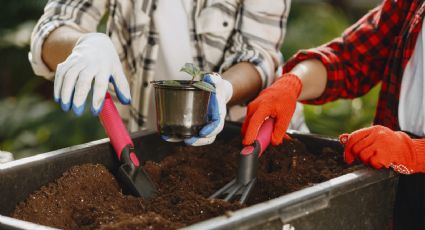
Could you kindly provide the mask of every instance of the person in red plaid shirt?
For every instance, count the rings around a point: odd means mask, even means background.
[[[391,168],[403,174],[425,173],[425,138],[412,138],[405,133],[412,133],[418,136],[425,136],[425,102],[424,98],[425,80],[425,36],[423,19],[425,12],[425,2],[417,0],[386,0],[356,23],[343,32],[342,36],[328,43],[316,48],[300,51],[286,63],[283,69],[283,75],[268,88],[262,91],[256,99],[249,104],[246,118],[242,130],[244,144],[252,144],[263,121],[272,116],[276,121],[272,136],[272,144],[278,145],[287,137],[285,133],[294,110],[296,101],[315,104],[321,104],[341,98],[354,98],[362,96],[379,83],[381,88],[376,114],[373,126],[340,136],[340,141],[345,145],[344,154],[345,161],[350,164],[356,159],[375,168]],[[425,177],[421,174],[400,177],[395,213],[397,218],[394,223],[396,228],[415,229],[420,225],[425,230],[425,224],[422,217],[425,212]]]

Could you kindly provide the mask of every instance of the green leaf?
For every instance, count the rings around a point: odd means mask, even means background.
[[[215,87],[212,85],[206,82],[202,81],[198,81],[198,82],[193,83],[193,86],[202,90],[204,90],[210,92],[215,92]]]
[[[180,86],[181,84],[181,83],[175,80],[167,80],[163,81],[163,84],[169,86]]]
[[[180,71],[185,72],[192,76],[192,81],[197,77],[203,74],[203,71],[200,70],[200,68],[192,63],[186,63],[180,70]]]

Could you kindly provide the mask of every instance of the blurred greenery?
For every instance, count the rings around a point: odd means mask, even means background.
[[[8,151],[12,151],[15,158],[19,158],[36,153],[40,153],[67,146],[86,142],[104,136],[102,129],[98,128],[98,122],[90,114],[86,114],[78,118],[70,113],[65,113],[59,109],[57,105],[52,101],[43,99],[35,95],[24,95],[18,98],[10,97],[0,101],[0,107],[2,111],[7,111],[7,113],[0,113],[0,135],[2,149]]]
[[[344,13],[340,9],[333,7],[329,4],[324,2],[297,4],[295,1],[291,8],[287,28],[286,36],[284,40],[284,44],[282,48],[282,52],[285,58],[292,56],[296,51],[313,47],[323,44],[340,35],[345,28],[350,25],[350,21]]]
[[[71,113],[64,113],[52,99],[52,83],[34,75],[28,61],[29,40],[32,29],[42,12],[47,0],[21,0],[17,1],[3,1],[0,10],[0,66],[0,80],[0,150],[13,152],[15,158],[19,158],[106,137],[96,117],[92,117],[88,109],[83,116],[78,118]],[[378,0],[293,0],[292,7],[288,23],[288,28],[282,52],[287,59],[298,50],[313,47],[324,43],[337,36],[347,27],[378,2]],[[366,96],[352,101],[342,100],[322,106],[305,106],[306,119],[312,132],[331,135],[335,135],[369,125],[374,115],[378,89],[374,89]],[[104,31],[104,23],[100,29]]]

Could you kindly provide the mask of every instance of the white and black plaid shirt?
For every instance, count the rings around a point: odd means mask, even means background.
[[[158,55],[158,35],[152,15],[158,0],[50,0],[45,8],[44,13],[38,22],[33,32],[32,37],[30,60],[36,74],[51,79],[55,76],[43,62],[41,57],[42,45],[49,33],[60,26],[66,25],[84,32],[95,32],[99,23],[104,15],[108,12],[107,33],[114,43],[128,77],[131,89],[132,97],[131,107],[122,113],[123,118],[128,119],[130,131],[134,131],[141,128],[146,121],[149,97],[152,88],[149,82],[153,80],[156,60]],[[233,65],[240,62],[249,62],[255,65],[262,78],[264,88],[273,82],[276,68],[282,61],[280,49],[286,29],[286,24],[291,0],[194,0],[188,23],[190,31],[191,46],[194,62],[206,71],[215,71],[221,73]]]

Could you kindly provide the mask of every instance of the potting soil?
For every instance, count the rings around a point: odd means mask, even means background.
[[[213,145],[198,147],[179,146],[160,162],[147,161],[144,167],[158,188],[158,196],[150,200],[146,200],[122,194],[120,187],[113,175],[102,165],[87,164],[73,167],[64,173],[62,177],[38,190],[29,196],[27,200],[18,204],[11,217],[49,226],[66,229],[175,229],[230,212],[250,205],[268,200],[330,179],[354,170],[356,167],[349,167],[344,163],[341,155],[330,149],[325,149],[315,154],[308,153],[302,143],[296,140],[286,141],[283,145],[276,147],[270,146],[260,160],[258,172],[258,179],[246,205],[242,205],[237,202],[226,202],[222,200],[211,200],[206,198],[235,177],[236,173],[239,153],[241,149],[241,138],[236,138],[229,142],[217,140]]]

